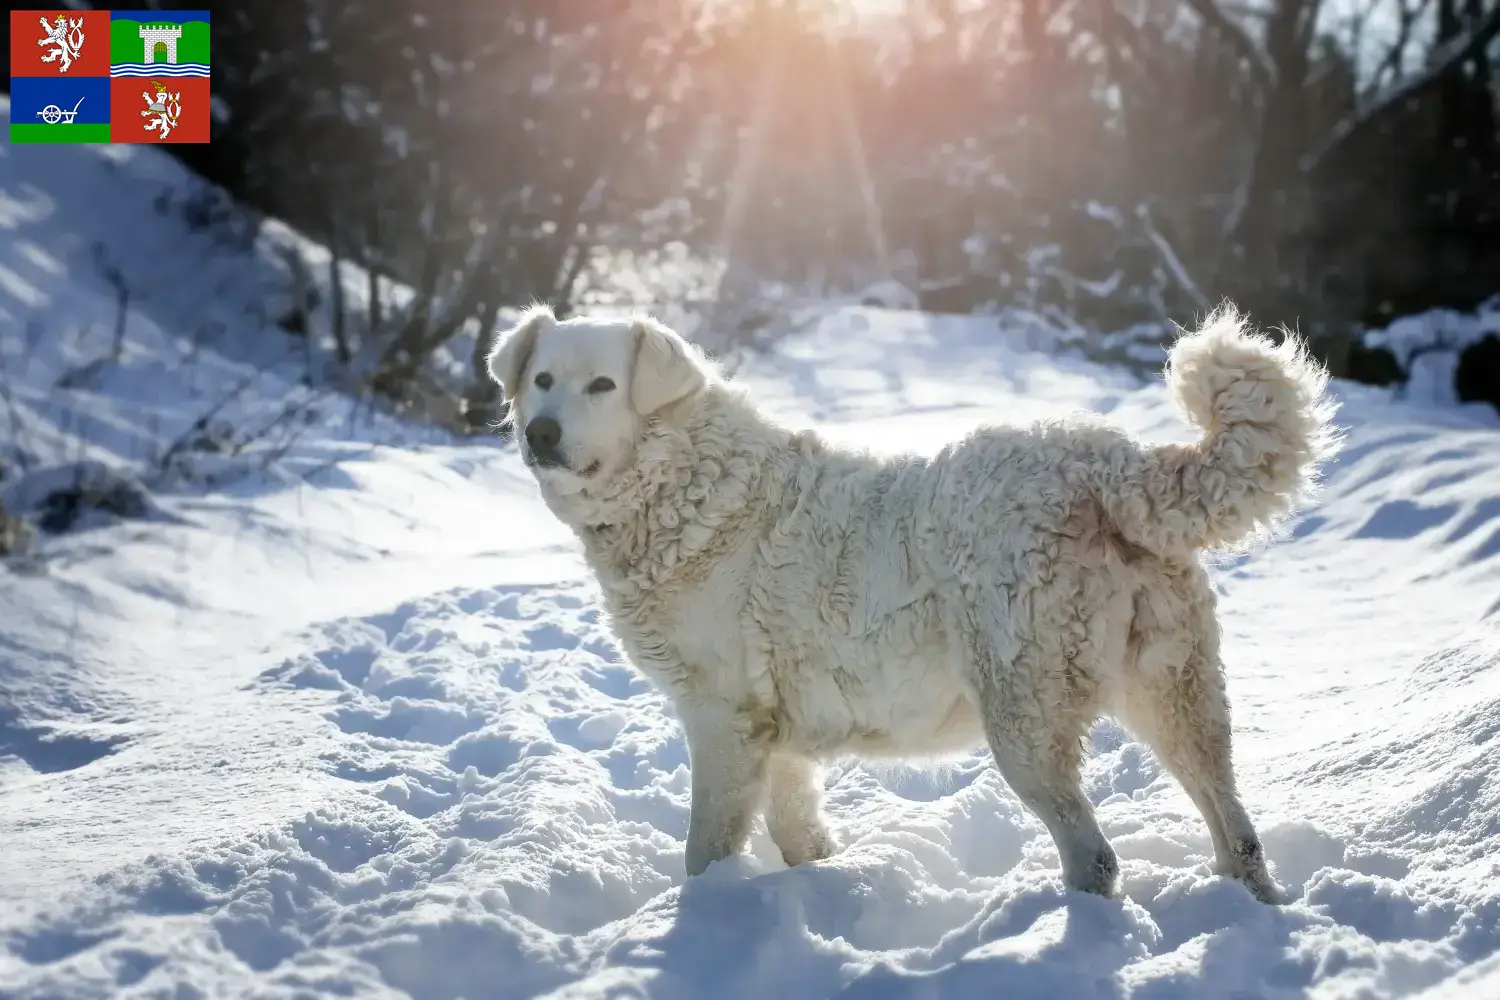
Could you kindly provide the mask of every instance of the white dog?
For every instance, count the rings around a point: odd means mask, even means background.
[[[743,848],[754,814],[764,807],[770,833],[789,865],[824,859],[838,848],[822,815],[818,762],[841,755],[928,756],[988,743],[1003,778],[1051,832],[1070,888],[1114,895],[1118,863],[1079,784],[1084,739],[1097,716],[1115,715],[1150,745],[1203,813],[1221,870],[1266,902],[1279,900],[1254,826],[1236,791],[1215,595],[1198,554],[1264,537],[1315,488],[1318,463],[1337,447],[1324,371],[1290,335],[1279,346],[1251,332],[1229,306],[1173,347],[1166,376],[1174,398],[1203,435],[1194,445],[1145,446],[1094,418],[980,429],[933,455],[884,458],[829,447],[811,432],[774,423],[680,336],[652,319],[557,319],[538,305],[496,339],[488,367],[508,399],[522,454],[550,511],[575,531],[600,585],[612,630],[633,662],[671,695],[684,728],[691,760],[691,810],[684,862],[690,875]]]

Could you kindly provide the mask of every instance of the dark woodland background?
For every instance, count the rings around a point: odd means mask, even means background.
[[[1471,310],[1500,291],[1500,0],[905,0],[888,15],[830,0],[266,0],[214,3],[144,4],[212,10],[215,141],[172,151],[253,210],[284,219],[371,273],[366,314],[334,324],[339,356],[377,351],[381,388],[397,396],[433,351],[468,323],[487,330],[500,309],[541,298],[566,311],[592,299],[640,305],[713,300],[716,308],[781,296],[860,295],[874,283],[898,281],[928,310],[964,312],[1018,306],[1060,313],[1094,331],[1190,319],[1227,295],[1266,325],[1289,324],[1309,335],[1337,373],[1378,382],[1400,379],[1393,362],[1357,346],[1356,331],[1434,306]],[[384,279],[413,287],[414,303],[385,315]],[[685,282],[671,261],[703,264]],[[484,380],[476,378],[470,403],[486,405]]]

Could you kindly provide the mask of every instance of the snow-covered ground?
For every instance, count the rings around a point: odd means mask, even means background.
[[[160,243],[160,267],[193,267],[170,252],[169,221],[144,217],[128,231],[62,204],[67,180],[108,163],[131,184],[175,183],[170,165],[149,150],[11,148],[0,153],[0,446],[26,449],[29,465],[0,479],[0,499],[25,508],[80,459],[133,470],[150,499],[143,515],[46,536],[0,580],[0,996],[567,998],[1198,998],[1500,997],[1500,421],[1487,409],[1417,408],[1380,391],[1340,385],[1349,440],[1323,499],[1280,544],[1220,566],[1241,783],[1291,905],[1269,909],[1209,871],[1209,838],[1194,808],[1143,747],[1109,722],[1096,727],[1087,785],[1122,860],[1126,898],[1115,902],[1061,891],[1051,842],[979,753],[924,769],[844,763],[827,773],[829,807],[846,849],[821,864],[787,870],[761,829],[748,853],[688,882],[682,875],[688,785],[685,746],[663,700],[612,650],[575,546],[539,504],[513,450],[494,441],[454,442],[316,398],[297,410],[298,434],[237,449],[202,441],[160,458],[211,407],[228,438],[279,417],[300,387],[233,345],[236,318],[206,347],[162,297],[131,302],[120,359],[85,377],[57,378],[111,349],[115,299],[84,263],[96,237],[124,260]],[[1188,435],[1157,384],[1036,351],[996,322],[842,307],[741,374],[773,409],[875,449],[930,449],[974,424],[1090,407],[1163,441]]]

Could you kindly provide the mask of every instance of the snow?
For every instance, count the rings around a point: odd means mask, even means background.
[[[1463,350],[1488,337],[1500,337],[1500,294],[1479,305],[1473,313],[1466,313],[1448,309],[1436,309],[1396,319],[1384,328],[1366,331],[1362,336],[1366,347],[1387,349],[1402,371],[1408,373],[1403,398],[1416,405],[1450,407],[1457,404],[1453,378]],[[1486,404],[1476,404],[1476,409]]]
[[[0,271],[3,497],[14,514],[86,473],[129,483],[146,502],[138,517],[93,516],[0,571],[0,995],[19,998],[115,996],[845,998],[1462,998],[1500,996],[1500,421],[1477,410],[1410,405],[1383,391],[1339,384],[1350,439],[1321,500],[1278,545],[1218,565],[1242,789],[1292,903],[1270,909],[1210,871],[1210,843],[1196,811],[1144,747],[1109,721],[1094,729],[1086,785],[1123,863],[1123,900],[1063,892],[1050,839],[978,753],[921,767],[841,762],[827,773],[829,810],[846,849],[824,863],[788,870],[759,826],[747,854],[683,879],[688,780],[685,744],[664,700],[614,652],[574,543],[542,508],[512,448],[497,441],[448,439],[313,396],[291,436],[242,443],[305,391],[268,334],[249,335],[243,307],[270,288],[274,255],[251,249],[219,264],[171,217],[139,208],[154,186],[183,182],[152,150],[75,147],[0,153]],[[1158,383],[1039,348],[1037,337],[995,321],[839,305],[739,374],[774,411],[875,450],[930,449],[975,424],[1093,408],[1156,440],[1189,437]],[[111,349],[115,292],[88,262],[94,240],[135,269],[119,361],[59,388],[57,378]],[[214,416],[215,436],[160,461],[207,409],[232,395]],[[80,210],[77,186],[104,176],[121,197]],[[208,314],[224,329],[195,340],[192,324]]]

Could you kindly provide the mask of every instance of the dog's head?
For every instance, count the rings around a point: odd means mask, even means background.
[[[712,376],[706,360],[678,334],[651,318],[617,319],[577,317],[559,321],[545,305],[529,308],[513,327],[498,336],[488,357],[488,369],[509,402],[511,422],[524,460],[550,499],[607,491],[609,482],[632,464],[640,438],[651,418],[705,390]]]

